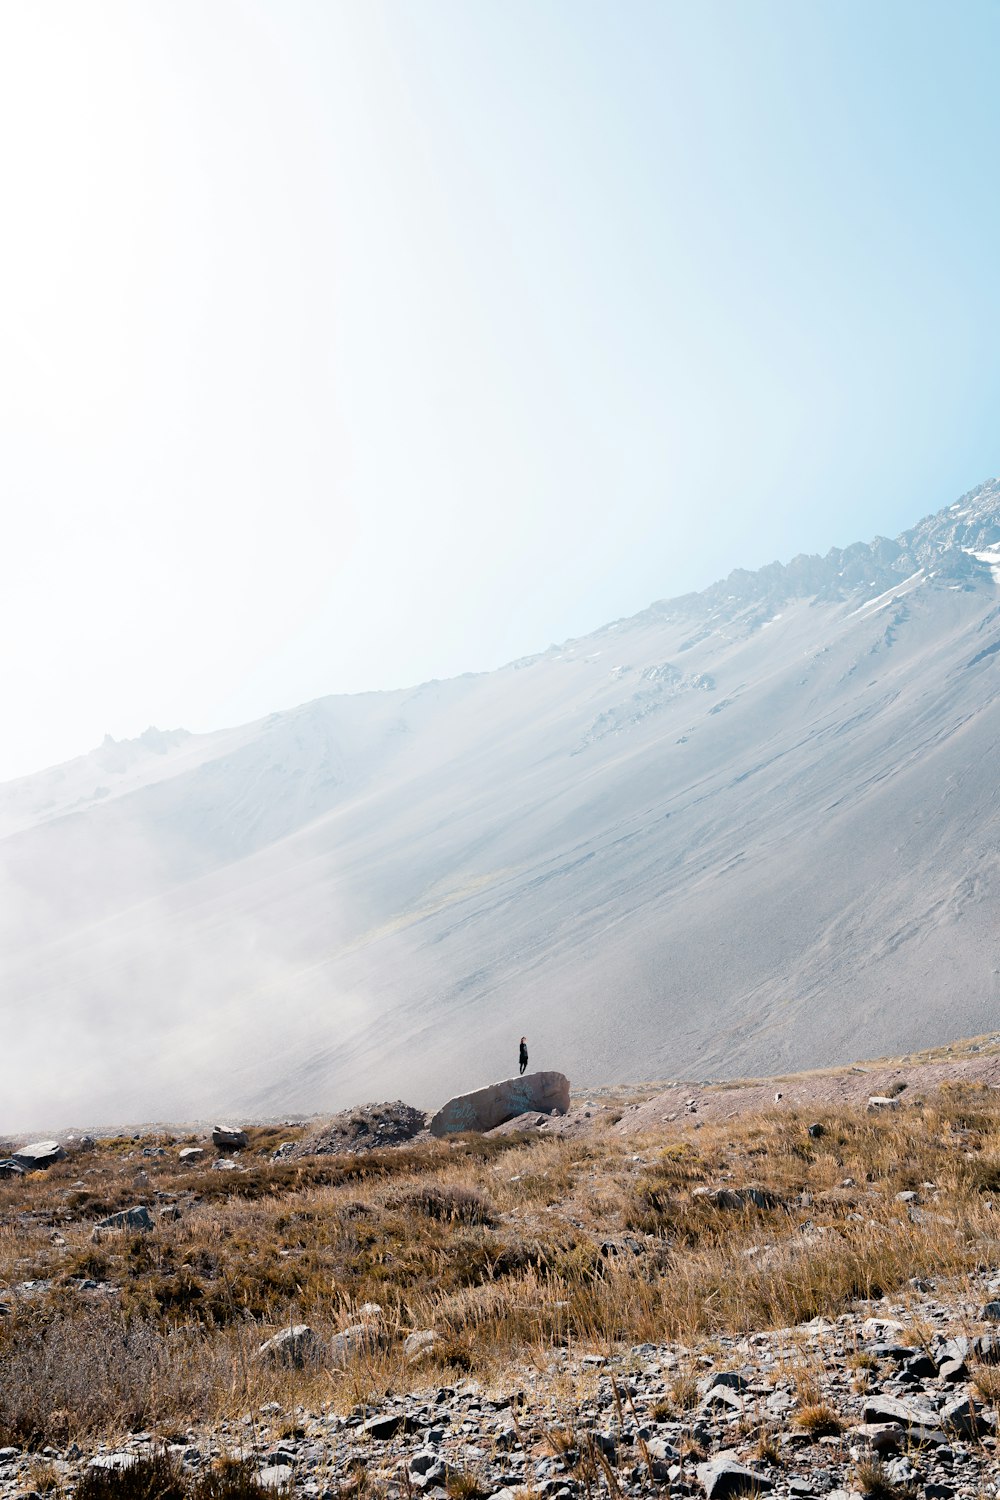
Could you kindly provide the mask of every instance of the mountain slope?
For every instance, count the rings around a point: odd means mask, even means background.
[[[769,1071],[918,1046],[995,1025],[1000,946],[994,938],[1000,882],[996,764],[1000,638],[1000,484],[992,481],[904,534],[731,578],[499,671],[402,691],[322,700],[235,730],[204,736],[154,732],[0,788],[0,977],[9,1037],[4,1116],[16,1122],[188,1115],[214,1109],[321,1109],[394,1092],[428,1105],[459,1085],[508,1072],[518,1035],[529,1032],[533,1066],[560,1065],[576,1080]]]

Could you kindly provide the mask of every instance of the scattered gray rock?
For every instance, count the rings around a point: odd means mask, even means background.
[[[374,1416],[362,1424],[360,1430],[368,1436],[377,1440],[386,1440],[393,1437],[398,1433],[412,1433],[422,1430],[420,1424],[410,1414],[403,1412],[394,1412]]]
[[[263,1487],[277,1489],[290,1487],[293,1475],[293,1469],[291,1465],[283,1463],[268,1465],[258,1470],[257,1479]]]
[[[856,1448],[864,1455],[873,1455],[881,1457],[899,1450],[904,1440],[904,1429],[895,1423],[866,1422],[850,1428],[848,1434],[851,1445]]]
[[[371,1322],[363,1322],[349,1326],[332,1337],[330,1344],[330,1356],[335,1363],[344,1364],[352,1357],[364,1351],[372,1352],[383,1346],[385,1341],[385,1334],[382,1328]]]
[[[897,1423],[912,1441],[927,1444],[942,1444],[947,1440],[940,1427],[937,1413],[924,1407],[888,1395],[877,1394],[866,1397],[862,1414],[866,1423]]]
[[[867,1104],[867,1109],[872,1112],[892,1110],[898,1110],[900,1107],[900,1100],[894,1097],[874,1095],[869,1097]]]
[[[0,1179],[13,1179],[24,1175],[24,1168],[17,1163],[12,1157],[5,1159],[0,1159]]]
[[[415,1363],[430,1354],[435,1346],[439,1341],[439,1335],[436,1331],[428,1329],[415,1331],[408,1335],[403,1344],[404,1357],[411,1363]]]
[[[982,1404],[968,1395],[947,1400],[937,1415],[941,1424],[947,1431],[956,1432],[966,1437],[977,1438],[992,1432],[995,1427],[995,1420],[991,1423],[988,1417],[984,1416]]]
[[[748,1390],[751,1381],[739,1370],[723,1370],[714,1372],[708,1378],[704,1388],[706,1393],[717,1387],[726,1387],[735,1392],[743,1393]]]
[[[259,1346],[258,1357],[274,1362],[291,1365],[301,1368],[308,1360],[320,1353],[320,1341],[309,1325],[302,1324],[286,1327]]]
[[[771,1191],[754,1186],[741,1188],[703,1186],[692,1190],[692,1198],[708,1200],[718,1208],[736,1210],[749,1208],[762,1209],[770,1209],[780,1206],[780,1199]]]
[[[113,1231],[148,1232],[154,1228],[154,1221],[148,1207],[137,1205],[125,1210],[112,1214],[101,1220],[94,1227],[94,1237],[98,1237],[102,1232]]]
[[[974,1338],[972,1348],[974,1355],[984,1364],[993,1365],[1000,1364],[1000,1336],[988,1333]]]
[[[249,1137],[243,1129],[215,1126],[212,1131],[212,1141],[219,1150],[243,1150],[249,1145]]]
[[[179,1153],[178,1160],[187,1165],[194,1164],[204,1159],[206,1155],[205,1148],[198,1146],[191,1146],[182,1149]]]
[[[744,1467],[728,1454],[722,1452],[714,1458],[697,1466],[696,1474],[708,1500],[726,1500],[730,1497],[756,1495],[773,1488],[773,1483],[767,1476]]]

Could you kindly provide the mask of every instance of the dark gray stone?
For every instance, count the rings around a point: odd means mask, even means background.
[[[984,1419],[982,1406],[968,1394],[948,1400],[938,1414],[941,1425],[950,1432],[955,1432],[967,1437],[974,1438],[985,1435],[992,1430],[989,1422]]]
[[[389,1413],[375,1416],[363,1423],[360,1430],[373,1439],[386,1440],[401,1432],[412,1433],[421,1430],[421,1424],[407,1413]]]
[[[770,1209],[780,1206],[780,1199],[770,1190],[754,1187],[736,1188],[722,1187],[718,1188],[700,1187],[693,1190],[692,1198],[709,1200],[716,1208],[735,1210],[751,1208],[762,1209]]]
[[[749,1389],[750,1381],[742,1372],[734,1370],[728,1370],[717,1372],[710,1376],[705,1387],[706,1393],[717,1387],[726,1387],[736,1392],[743,1393]]]
[[[895,1423],[907,1429],[912,1426],[933,1425],[935,1414],[927,1408],[888,1395],[873,1393],[866,1397],[863,1409],[863,1419],[865,1423]]]
[[[95,1224],[95,1232],[112,1231],[148,1232],[154,1228],[154,1221],[148,1207],[138,1205],[108,1216]]]
[[[742,1411],[745,1403],[739,1392],[725,1385],[720,1384],[712,1387],[706,1394],[701,1403],[702,1411],[719,1410]]]
[[[960,1336],[946,1339],[936,1346],[934,1352],[939,1366],[950,1361],[967,1359],[970,1351],[970,1342],[968,1338]]]
[[[45,1169],[62,1159],[65,1154],[61,1145],[56,1140],[47,1140],[24,1145],[12,1153],[12,1160],[25,1171]]]
[[[913,1356],[913,1350],[912,1346],[888,1342],[880,1342],[868,1346],[865,1352],[878,1359],[888,1359],[898,1364],[903,1364]]]
[[[708,1500],[729,1500],[729,1497],[752,1496],[773,1488],[773,1483],[768,1477],[745,1467],[726,1454],[721,1454],[711,1460],[697,1466],[696,1474]]]

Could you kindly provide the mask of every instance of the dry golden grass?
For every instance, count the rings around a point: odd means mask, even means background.
[[[243,1463],[224,1462],[197,1476],[188,1475],[162,1450],[120,1468],[89,1467],[74,1491],[79,1500],[264,1500],[289,1492],[262,1486],[254,1466]]]
[[[980,1366],[974,1368],[972,1372],[972,1382],[977,1392],[982,1399],[996,1405],[1000,1405],[1000,1368],[993,1366]]]
[[[877,1459],[870,1459],[859,1462],[854,1476],[857,1489],[870,1500],[907,1500],[916,1495],[916,1491],[912,1486],[895,1482],[889,1476],[889,1472],[883,1462]]]
[[[270,1400],[347,1408],[386,1392],[468,1371],[501,1382],[515,1359],[544,1366],[553,1347],[606,1352],[617,1343],[688,1341],[835,1315],[854,1300],[900,1289],[913,1276],[958,1275],[999,1259],[1000,1227],[987,1199],[1000,1188],[1000,1102],[990,1089],[952,1087],[922,1100],[913,1086],[899,1115],[777,1113],[709,1126],[686,1139],[620,1137],[604,1123],[587,1138],[467,1137],[360,1155],[271,1162],[270,1151],[293,1131],[256,1132],[237,1172],[181,1167],[177,1142],[121,1137],[24,1180],[0,1183],[0,1300],[13,1310],[0,1320],[0,1441],[40,1442],[242,1414]],[[260,1342],[283,1325],[309,1323],[323,1342],[352,1321],[365,1301],[382,1306],[386,1347],[359,1351],[342,1367],[320,1354],[299,1368],[269,1366],[256,1357]],[[136,1203],[179,1210],[149,1234],[90,1235],[96,1218]],[[696,1187],[766,1188],[776,1207],[726,1209],[692,1193]],[[418,1328],[435,1328],[441,1340],[417,1376],[402,1358],[402,1338]],[[673,1416],[697,1399],[692,1380],[679,1374],[665,1402]],[[920,1211],[912,1216],[894,1195],[927,1182]],[[12,1290],[27,1280],[51,1284],[27,1297]],[[814,1140],[805,1127],[819,1117],[825,1133]],[[142,1158],[142,1147],[159,1145],[166,1155]]]
[[[822,1402],[814,1402],[799,1409],[793,1419],[796,1426],[814,1438],[825,1436],[836,1436],[843,1432],[844,1424],[831,1406]]]
[[[782,1450],[778,1434],[770,1430],[766,1430],[759,1435],[755,1450],[755,1457],[761,1462],[775,1466],[779,1466],[782,1462]]]

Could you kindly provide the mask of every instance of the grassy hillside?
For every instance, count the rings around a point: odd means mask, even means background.
[[[356,1155],[273,1160],[275,1148],[302,1135],[295,1129],[256,1130],[233,1168],[179,1161],[183,1138],[122,1136],[79,1149],[51,1169],[0,1185],[0,1445],[62,1443],[144,1429],[161,1433],[257,1412],[266,1403],[346,1411],[396,1390],[437,1386],[471,1374],[487,1386],[504,1382],[515,1365],[547,1370],[553,1351],[605,1352],[622,1345],[674,1341],[691,1348],[720,1336],[796,1324],[905,1287],[915,1277],[962,1278],[1000,1260],[1000,1092],[965,1082],[922,1092],[917,1068],[897,1108],[877,1115],[862,1107],[807,1111],[776,1107],[729,1120],[625,1134],[613,1099],[567,1137],[461,1137]],[[298,1365],[260,1357],[257,1349],[276,1330],[307,1323],[316,1337]],[[101,1217],[140,1204],[149,1206],[155,1226],[147,1232],[93,1231]],[[433,1330],[436,1340],[417,1362],[403,1348],[414,1330]],[[344,1353],[332,1340],[359,1323],[370,1330]],[[682,1370],[671,1400],[682,1409],[686,1390]]]

